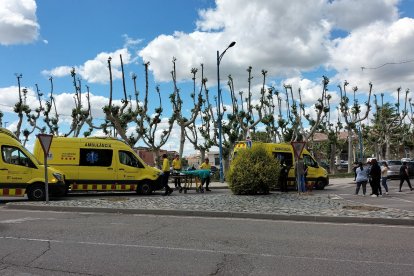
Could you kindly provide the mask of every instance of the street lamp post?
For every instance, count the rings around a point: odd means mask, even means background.
[[[221,54],[217,50],[217,67],[218,93],[218,111],[217,109],[218,115],[217,114],[218,119],[218,123],[219,139],[219,161],[220,169],[219,167],[220,175],[220,182],[222,183],[224,182],[223,165],[222,144],[222,122],[221,101],[221,96],[220,81],[220,77],[219,68],[221,60],[224,55],[229,48],[234,46],[237,43],[233,41],[229,45]]]

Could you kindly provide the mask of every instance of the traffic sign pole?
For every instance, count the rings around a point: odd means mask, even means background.
[[[296,175],[296,180],[298,192],[300,192],[300,181],[301,181],[299,172],[298,167],[299,160],[304,148],[306,144],[306,142],[302,141],[298,141],[294,142],[291,142],[292,147],[294,152],[295,161]]]
[[[47,134],[38,134],[37,136],[39,140],[43,150],[44,154],[44,158],[45,176],[45,197],[47,205],[49,202],[48,181],[48,171],[47,166],[48,168],[47,162],[47,158],[49,151],[51,143],[52,143],[53,135]]]

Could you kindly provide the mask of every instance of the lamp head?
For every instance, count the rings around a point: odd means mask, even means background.
[[[229,46],[228,47],[228,48],[232,47],[237,43],[234,41],[232,42],[231,42]]]

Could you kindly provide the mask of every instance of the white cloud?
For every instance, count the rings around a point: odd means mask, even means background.
[[[209,80],[209,85],[215,84],[216,76],[216,50],[223,51],[231,41],[236,41],[236,45],[226,53],[221,62],[220,68],[222,76],[226,76],[230,73],[236,78],[240,76],[247,67],[251,65],[256,68],[269,70],[269,76],[288,76],[292,74],[297,74],[298,70],[309,70],[328,60],[326,40],[329,34],[330,26],[327,21],[320,17],[324,2],[320,0],[306,1],[254,1],[245,0],[241,1],[225,1],[217,0],[215,9],[200,11],[200,19],[197,23],[198,30],[188,34],[176,31],[173,35],[161,35],[156,38],[140,51],[139,55],[145,60],[150,61],[155,78],[159,81],[170,81],[171,61],[173,56],[177,57],[178,78],[189,78],[190,68],[198,66],[202,61],[205,65],[206,75]]]
[[[334,40],[334,46],[330,49],[331,57],[330,66],[339,72],[335,78],[338,81],[348,80],[350,82],[365,86],[372,80],[375,91],[391,91],[400,86],[404,87],[412,87],[414,84],[414,76],[412,73],[414,58],[412,47],[414,43],[414,19],[410,18],[402,18],[390,24],[382,22],[377,22],[353,31],[349,36]],[[401,63],[401,62],[409,60],[413,62]],[[361,67],[366,67],[363,71]],[[387,65],[381,66],[388,63],[392,63]]]
[[[43,70],[42,73],[44,76],[61,77],[67,76],[71,74],[72,67],[68,66],[58,66],[60,67],[56,67],[51,70]],[[76,71],[76,68],[75,69]]]
[[[216,0],[216,7],[199,11],[199,18],[196,23],[197,29],[190,33],[176,32],[172,34],[163,34],[158,36],[138,53],[143,59],[151,62],[151,69],[157,81],[170,81],[171,61],[173,56],[177,58],[177,76],[179,80],[185,80],[190,78],[191,67],[198,67],[201,62],[205,64],[205,76],[209,79],[208,86],[216,86],[216,50],[223,51],[231,41],[236,41],[236,45],[227,51],[220,64],[220,73],[223,84],[227,81],[227,75],[232,74],[236,87],[247,87],[245,68],[251,65],[256,74],[263,68],[268,71],[268,81],[277,78],[298,78],[296,89],[300,86],[304,91],[304,101],[312,105],[321,93],[321,88],[306,88],[307,84],[301,74],[324,67],[337,75],[331,78],[331,86],[346,80],[364,88],[364,92],[368,91],[368,83],[372,81],[375,89],[382,91],[394,90],[398,87],[412,87],[414,80],[411,68],[413,63],[403,63],[396,66],[387,66],[380,70],[361,70],[361,66],[372,67],[387,63],[399,63],[414,59],[411,49],[414,41],[414,23],[412,18],[399,18],[398,0],[372,0],[366,1],[346,0],[276,1],[251,1],[247,0],[233,1]],[[333,36],[336,30],[347,31],[340,39]],[[257,74],[251,86],[257,86],[262,78]],[[332,92],[334,102],[339,100]]]
[[[0,103],[1,111],[4,112],[13,112],[13,106],[18,102],[19,98],[18,87],[16,86],[12,86],[10,87],[0,88]]]
[[[364,1],[354,0],[335,0],[326,7],[326,15],[329,19],[334,24],[337,29],[341,29],[347,31],[351,31],[356,28],[363,27],[374,22],[382,21],[385,22],[391,22],[398,19],[398,11],[396,6],[400,0],[368,0]]]
[[[98,54],[95,58],[91,60],[87,60],[83,65],[73,66],[75,68],[75,72],[83,79],[90,83],[96,83],[105,84],[109,83],[109,79],[108,58],[111,57],[111,61],[112,73],[113,80],[120,79],[122,76],[120,55],[122,55],[122,60],[124,65],[128,64],[134,61],[133,57],[127,48],[123,48],[117,50],[113,52],[102,52]],[[54,68],[50,70],[43,70],[42,74],[46,76],[60,77],[69,76],[72,69],[72,66],[60,66]]]
[[[0,44],[4,45],[23,44],[32,43],[30,42],[36,41],[39,35],[39,30],[40,26],[37,22],[36,13],[37,6],[35,0],[2,0],[0,7]]]
[[[138,45],[142,43],[143,39],[135,39],[130,37],[126,34],[125,34],[121,37],[123,37],[125,41],[124,44],[124,48],[136,47]]]

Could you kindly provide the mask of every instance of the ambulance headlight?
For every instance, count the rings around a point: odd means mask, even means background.
[[[63,181],[63,175],[59,173],[53,173],[53,176],[59,181]]]

